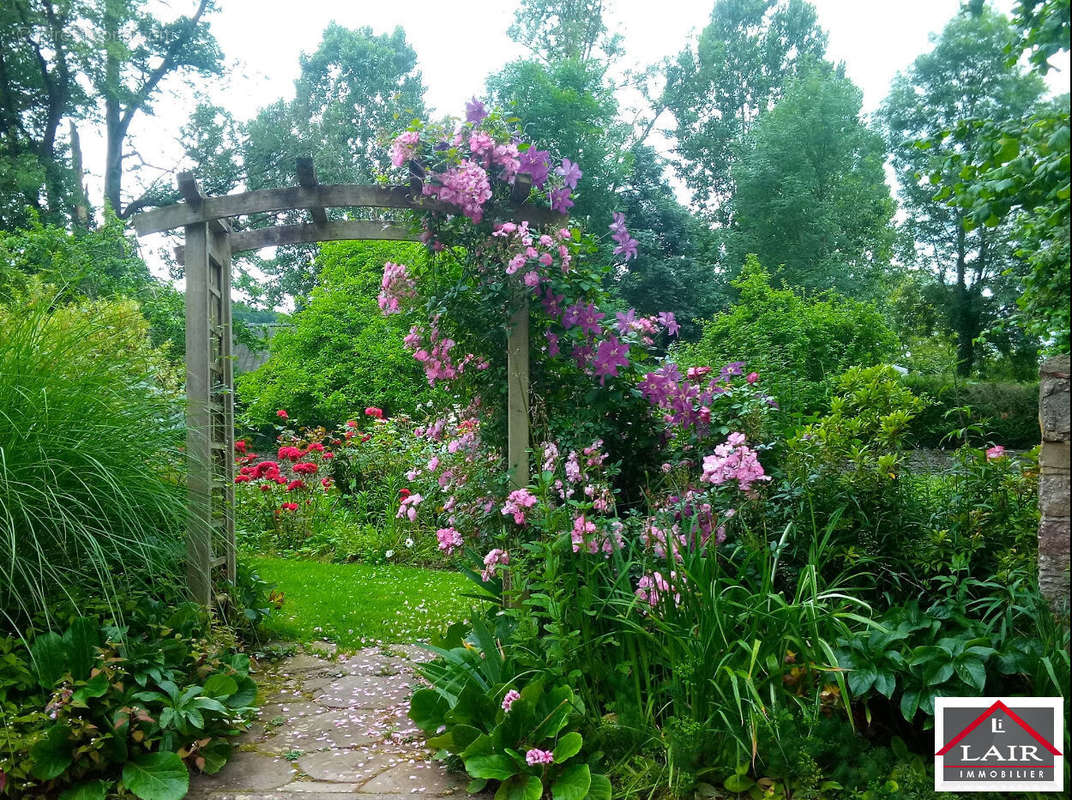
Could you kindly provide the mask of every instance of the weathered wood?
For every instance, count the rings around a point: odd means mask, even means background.
[[[195,601],[209,607],[212,597],[211,577],[212,491],[211,409],[209,293],[209,234],[207,222],[185,226],[186,253],[186,362],[187,428],[186,434],[188,515],[186,540],[188,585]]]
[[[219,338],[223,377],[224,428],[222,445],[223,449],[222,474],[217,477],[223,482],[224,523],[222,532],[223,544],[223,554],[227,578],[233,584],[237,576],[234,508],[235,499],[234,430],[234,383],[232,349],[231,257],[230,236],[225,233],[212,234],[211,255],[220,266],[219,304],[221,309]]]
[[[177,185],[180,192],[186,202],[191,208],[196,209],[201,207],[205,199],[192,172],[180,172],[177,176]]]
[[[204,199],[198,209],[187,203],[180,203],[145,212],[134,217],[135,230],[139,236],[160,232],[204,221],[260,213],[300,209],[344,207],[367,207],[400,208],[416,210],[436,210],[456,214],[458,209],[427,198],[414,197],[409,187],[384,187],[368,185],[338,184],[304,188],[300,186],[252,191],[240,194]],[[565,217],[546,208],[522,204],[512,209],[511,217],[537,225],[549,224],[564,221]]]
[[[349,220],[328,223],[323,226],[312,224],[298,224],[248,230],[233,234],[229,237],[232,253],[254,250],[272,246],[329,241],[366,240],[419,241],[419,236],[406,227],[392,221]],[[184,246],[174,247],[174,254],[178,263],[182,264],[184,260]]]
[[[312,158],[306,157],[301,157],[297,159],[297,174],[299,185],[304,188],[309,189],[313,188],[319,185],[315,172],[315,169]],[[320,225],[327,225],[327,217],[324,208],[319,206],[315,206],[310,209],[310,214],[315,224]]]
[[[511,483],[515,489],[528,486],[530,476],[528,451],[529,445],[529,308],[527,297],[510,318],[510,331],[507,345],[508,417],[508,469]]]

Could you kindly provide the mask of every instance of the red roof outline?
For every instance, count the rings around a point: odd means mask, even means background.
[[[939,751],[935,755],[944,755],[976,728],[980,724],[998,710],[1002,710],[1025,731],[1053,755],[1058,756],[1062,755],[1054,746],[1038,733],[1027,723],[1000,700],[998,700],[967,726]]]

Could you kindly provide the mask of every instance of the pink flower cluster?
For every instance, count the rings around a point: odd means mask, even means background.
[[[610,533],[603,533],[595,523],[588,519],[582,514],[575,519],[570,534],[573,553],[585,552],[594,555],[601,552],[608,558],[616,549],[620,549],[625,545],[622,534],[623,524],[616,520],[611,522],[612,529]]]
[[[439,529],[436,534],[438,542],[438,547],[448,555],[452,555],[454,551],[463,545],[463,540],[461,534],[452,526]]]
[[[509,555],[506,551],[498,548],[490,550],[483,560],[484,566],[481,575],[483,581],[488,582],[494,578],[498,566],[508,566],[510,562]]]
[[[400,313],[402,301],[416,297],[416,286],[405,265],[386,262],[381,282],[381,291],[378,296],[378,305],[385,315]]]
[[[391,161],[394,166],[399,168],[415,157],[420,140],[420,134],[415,131],[406,131],[396,137],[392,145],[391,152]]]
[[[569,272],[573,257],[567,244],[572,238],[571,230],[564,227],[544,233],[539,233],[530,229],[528,222],[518,223],[508,222],[497,225],[492,234],[493,238],[502,242],[505,246],[502,258],[506,264],[505,271],[507,275],[522,274],[525,285],[534,291],[544,284],[549,284],[552,278],[551,269],[556,263],[563,275]]]
[[[516,702],[521,696],[517,690],[510,689],[504,696],[501,707],[505,713],[509,713],[514,702]]]
[[[412,493],[403,498],[396,514],[396,518],[408,518],[411,523],[415,522],[417,514],[417,506],[422,502],[423,498],[421,494],[417,493]]]
[[[529,766],[533,766],[541,764],[550,764],[554,762],[553,752],[534,748],[526,751],[526,762]]]
[[[766,475],[755,451],[745,444],[746,437],[741,433],[735,432],[730,434],[725,443],[716,446],[714,454],[705,457],[703,461],[703,474],[700,480],[716,485],[721,485],[729,481],[736,480],[741,491],[748,493],[752,490],[752,484],[758,481],[769,481],[770,477]]]
[[[493,195],[487,172],[478,164],[469,160],[463,160],[461,164],[450,168],[444,173],[434,175],[423,186],[423,194],[434,197],[442,201],[456,206],[475,223],[482,222],[484,205]]]
[[[501,510],[502,515],[512,516],[516,525],[524,525],[526,521],[525,511],[535,506],[538,499],[525,488],[515,490],[510,493],[506,502]]]
[[[409,333],[403,340],[405,346],[414,351],[414,358],[423,365],[429,384],[434,386],[437,381],[452,380],[461,375],[469,364],[476,361],[476,369],[486,369],[489,365],[487,361],[479,360],[471,353],[467,354],[459,361],[454,361],[451,352],[456,343],[453,339],[441,335],[437,317],[432,320],[428,343],[423,342],[423,329],[418,326],[412,326]]]
[[[653,609],[657,607],[660,603],[672,598],[675,606],[679,606],[681,601],[680,587],[685,584],[685,577],[674,571],[670,571],[668,581],[659,571],[643,575],[638,581],[634,595]]]
[[[991,461],[1002,458],[1005,454],[1005,450],[1004,446],[998,445],[994,445],[986,450],[986,460]]]

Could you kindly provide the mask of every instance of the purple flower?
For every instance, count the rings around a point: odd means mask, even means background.
[[[587,304],[579,301],[565,309],[563,313],[562,322],[564,328],[569,329],[573,327],[579,327],[583,331],[597,336],[600,332],[599,321],[605,317],[594,304]]]
[[[565,186],[575,189],[579,181],[582,176],[582,172],[577,164],[564,157],[560,166],[554,171],[563,178],[563,182]]]
[[[612,238],[618,245],[614,251],[614,255],[623,255],[626,260],[637,257],[637,241],[632,238],[625,225],[624,216],[621,212],[613,212],[613,222],[608,226],[612,233]]]
[[[595,375],[600,377],[602,384],[606,376],[618,377],[618,367],[628,367],[628,360],[629,346],[615,337],[611,336],[599,343],[592,365]]]
[[[529,174],[532,178],[533,184],[538,188],[542,188],[546,182],[549,172],[549,166],[548,159],[550,155],[548,151],[539,150],[534,147],[530,147],[519,154],[520,165],[518,171]]]
[[[668,335],[676,337],[680,329],[680,327],[676,320],[675,315],[671,312],[659,312],[658,317],[659,323],[664,327]]]
[[[631,308],[626,312],[617,312],[616,316],[617,322],[617,326],[619,334],[625,334],[631,330],[634,322],[636,321],[636,316],[635,309]]]
[[[474,97],[466,103],[466,121],[471,123],[478,124],[488,116],[488,112],[483,102],[480,101]]]
[[[637,239],[629,238],[624,241],[619,243],[612,253],[615,255],[623,255],[625,261],[636,258],[638,254],[637,248],[638,244]]]
[[[556,212],[566,214],[574,204],[570,198],[570,188],[565,186],[558,189],[554,189],[550,193],[551,210]]]

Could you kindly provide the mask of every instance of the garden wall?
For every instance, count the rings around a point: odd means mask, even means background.
[[[1039,531],[1039,579],[1041,590],[1054,606],[1067,602],[1069,593],[1070,531],[1070,390],[1069,383],[1070,361],[1068,354],[1044,360],[1040,372],[1040,393],[1039,414],[1042,436],[1040,460],[1039,505],[1041,517]]]

